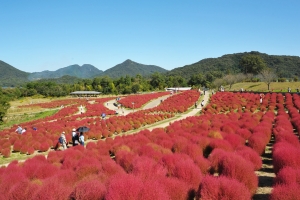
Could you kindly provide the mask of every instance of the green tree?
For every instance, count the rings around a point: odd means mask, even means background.
[[[3,119],[5,116],[10,106],[9,102],[9,98],[5,95],[3,93],[1,87],[0,89],[0,124],[4,123],[3,122]]]
[[[243,56],[240,62],[240,66],[242,67],[243,71],[245,74],[249,73],[258,74],[264,69],[266,68],[266,64],[264,60],[258,55],[250,54],[246,54],[248,55]]]

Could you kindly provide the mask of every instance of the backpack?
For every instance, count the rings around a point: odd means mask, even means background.
[[[62,144],[64,143],[64,141],[62,137],[59,137],[59,143]]]

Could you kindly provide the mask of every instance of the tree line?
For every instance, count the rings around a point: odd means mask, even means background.
[[[45,97],[59,97],[66,96],[75,91],[97,91],[103,94],[116,94],[114,95],[164,90],[165,88],[172,87],[213,88],[219,89],[221,85],[229,85],[230,87],[235,83],[243,81],[264,81],[268,86],[278,77],[272,69],[268,67],[266,63],[259,55],[248,54],[243,56],[240,62],[240,71],[233,73],[229,71],[215,70],[217,71],[208,71],[205,73],[195,73],[188,78],[180,75],[171,75],[157,72],[148,77],[144,77],[139,74],[132,77],[127,75],[124,77],[114,78],[114,79],[107,76],[100,77],[96,77],[92,79],[79,79],[74,83],[57,83],[53,81],[34,81],[26,83],[21,87],[0,90],[0,102],[1,106],[0,111],[0,123],[9,106],[8,101],[11,100],[23,97],[30,97],[36,95],[41,95]]]

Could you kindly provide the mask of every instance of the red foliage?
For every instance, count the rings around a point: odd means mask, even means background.
[[[256,193],[255,192],[258,186],[258,179],[255,173],[254,172],[254,168],[252,164],[253,163],[251,163],[240,156],[233,153],[227,153],[220,159],[219,166],[219,174],[228,177],[236,179],[242,183],[244,183],[252,195]]]
[[[284,167],[278,172],[274,180],[274,182],[276,185],[279,184],[283,184],[287,185],[296,183],[296,184],[300,185],[300,168],[292,169],[294,168],[288,167]]]
[[[289,166],[287,167],[291,167],[295,169],[299,167],[300,165],[300,159],[299,155],[300,153],[300,149],[293,146],[288,143],[284,142],[277,142],[273,147],[273,156],[272,154],[273,160],[274,172],[277,173],[283,168]]]
[[[107,192],[105,198],[107,200],[128,200],[139,199],[140,194],[142,189],[143,189],[143,182],[137,177],[132,175],[124,174],[112,177],[109,181],[107,188]]]
[[[300,199],[299,184],[297,184],[293,183],[295,184],[283,185],[278,185],[274,186],[271,194],[269,199],[272,200],[295,200]]]
[[[200,186],[199,193],[198,191],[198,196],[202,199],[220,199],[241,200],[247,200],[251,199],[251,195],[247,188],[246,188],[244,184],[234,179],[222,176],[218,177],[210,176],[205,176]]]
[[[98,180],[83,180],[76,184],[76,185],[73,192],[72,191],[71,197],[77,200],[99,200],[104,199],[105,193],[106,193],[106,189],[105,185]]]
[[[143,187],[140,194],[139,199],[148,200],[163,200],[170,199],[169,195],[163,186],[163,185],[160,181],[153,178],[154,179],[147,180],[144,182]]]
[[[254,168],[254,170],[258,170],[261,169],[262,165],[262,160],[258,153],[253,150],[252,148],[245,146],[241,146],[236,149],[236,154],[241,156],[242,157],[246,160],[251,162],[253,164]]]

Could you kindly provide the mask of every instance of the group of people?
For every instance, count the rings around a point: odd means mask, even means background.
[[[201,107],[205,106],[204,105],[204,100],[202,100],[201,103]],[[197,106],[197,102],[195,102],[195,108],[197,108],[198,104]]]
[[[84,146],[84,137],[83,132],[77,132],[75,128],[72,131],[72,145],[75,146],[80,145]],[[65,135],[65,132],[62,132],[58,142],[63,149],[63,150],[67,149],[68,142]]]

